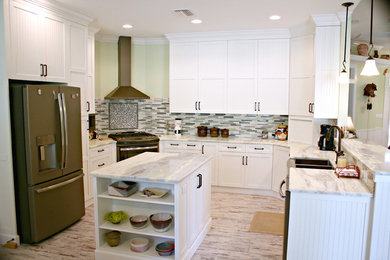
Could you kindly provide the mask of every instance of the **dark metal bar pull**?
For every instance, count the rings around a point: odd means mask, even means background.
[[[226,148],[231,149],[236,149],[238,147],[229,146]]]
[[[264,150],[264,148],[253,148],[256,150]]]
[[[195,147],[197,145],[191,144],[187,144],[187,147]]]
[[[246,161],[245,165],[248,165],[248,156],[246,156]]]
[[[44,75],[46,78],[47,74],[47,65],[45,64],[43,65],[44,69]]]
[[[258,102],[258,111],[260,111],[260,102]]]
[[[244,156],[242,156],[242,165],[244,165]]]
[[[197,110],[197,100],[195,103],[195,110]]]
[[[85,102],[87,103],[87,112],[91,111],[90,110],[90,102],[89,101]]]
[[[174,146],[179,146],[179,144],[172,143],[169,145]]]
[[[199,174],[197,175],[198,179],[198,184],[197,189],[201,188],[202,186],[202,174]]]
[[[257,102],[255,102],[254,109],[254,111],[257,111]]]
[[[105,163],[101,163],[103,164],[99,164],[98,167],[101,167],[105,165]]]
[[[96,151],[98,152],[101,153],[99,152],[104,152],[105,150],[106,149],[101,149]]]
[[[198,108],[199,112],[201,109],[200,105],[200,101],[198,101]]]
[[[44,67],[43,66],[45,65],[41,64],[40,63],[41,71],[40,77],[41,75],[41,77],[44,76]]]
[[[202,145],[202,154],[204,154],[204,145]]]

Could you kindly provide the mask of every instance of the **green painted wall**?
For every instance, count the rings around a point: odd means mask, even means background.
[[[385,81],[385,77],[383,74],[385,68],[381,66],[377,66],[379,71],[380,75],[371,77],[359,76],[363,68],[364,62],[358,63],[353,62],[352,64],[357,64],[357,70],[358,76],[356,84],[355,110],[354,123],[355,128],[359,130],[366,129],[380,128],[383,127],[383,119],[375,117],[378,114],[384,114],[384,101]],[[377,87],[377,91],[375,91],[376,96],[374,98],[370,98],[372,105],[373,105],[372,110],[366,110],[368,97],[363,95],[365,86],[370,83],[374,83]]]
[[[169,98],[169,44],[152,45],[132,44],[132,86],[145,93],[153,98]],[[118,84],[118,68],[117,43],[97,42],[96,40],[95,45],[95,94],[96,98],[102,98],[115,88]]]

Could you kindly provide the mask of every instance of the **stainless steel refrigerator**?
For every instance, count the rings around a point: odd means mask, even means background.
[[[22,243],[33,243],[38,242],[62,230],[78,220],[85,214],[84,207],[83,175],[82,168],[80,89],[75,87],[56,85],[32,85],[15,82],[10,82],[10,88],[11,120],[14,176],[18,232]]]

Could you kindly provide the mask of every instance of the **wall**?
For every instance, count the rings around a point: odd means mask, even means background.
[[[245,115],[223,114],[176,114],[178,113],[169,114],[169,102],[167,98],[156,98],[146,100],[116,100],[110,102],[134,103],[138,104],[138,128],[134,129],[109,129],[109,100],[99,99],[96,100],[96,129],[99,134],[106,134],[121,131],[144,131],[156,134],[167,134],[166,125],[168,120],[169,129],[168,133],[173,135],[174,122],[175,118],[182,118],[183,135],[197,135],[197,126],[202,125],[210,127],[227,128],[231,136],[246,137],[259,137],[261,131],[274,131],[281,124],[288,124],[288,116],[270,115]]]
[[[377,115],[384,115],[384,103],[385,81],[385,77],[383,74],[385,67],[381,66],[377,66],[380,74],[381,75],[368,77],[360,76],[364,63],[360,63],[352,62],[352,64],[357,64],[357,74],[356,89],[355,106],[354,117],[353,121],[354,125],[357,130],[366,129],[383,128],[383,118],[377,118]],[[368,96],[363,96],[363,90],[367,84],[371,84],[369,83],[374,83],[377,87],[377,91],[375,91],[376,97],[370,99],[373,105],[371,110],[366,109]]]
[[[144,44],[132,43],[132,67],[131,71],[132,75],[132,86],[152,97],[159,98],[167,98],[169,95],[169,50],[168,44]],[[95,92],[96,98],[102,98],[105,96],[116,87],[118,86],[118,55],[117,42],[103,42],[95,41]]]
[[[3,127],[0,127],[0,175],[0,246],[13,238],[17,239],[16,216],[15,212],[14,189],[13,177],[12,160],[11,138],[10,125],[9,94],[6,67],[4,25],[3,4],[3,0],[1,0],[0,3],[0,125]],[[1,251],[0,253],[0,259],[1,257]]]

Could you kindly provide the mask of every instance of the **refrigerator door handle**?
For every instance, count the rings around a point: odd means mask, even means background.
[[[60,122],[61,141],[61,164],[60,169],[64,169],[65,157],[65,137],[64,122],[64,118],[62,102],[62,97],[61,93],[58,93],[57,96],[59,108]]]
[[[61,93],[62,97],[63,112],[64,124],[65,140],[65,153],[64,168],[66,168],[68,163],[68,156],[69,152],[68,145],[68,132],[67,115],[67,110],[66,106],[65,93]]]
[[[76,181],[84,176],[84,174],[82,174],[78,176],[73,178],[60,183],[55,184],[44,188],[38,189],[36,191],[37,193],[41,193],[55,189],[66,185],[72,183]]]

